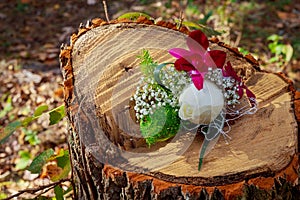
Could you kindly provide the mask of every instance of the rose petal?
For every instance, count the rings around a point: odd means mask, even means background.
[[[206,59],[208,55],[209,56],[210,56],[214,63],[213,67],[214,66],[215,66],[219,68],[222,68],[224,66],[226,58],[226,53],[224,51],[218,50],[211,50],[213,51],[208,51],[208,54],[206,54]]]
[[[198,71],[194,70],[190,72],[190,75],[193,82],[195,86],[198,90],[201,90],[203,87],[204,77],[204,73],[199,73]]]
[[[185,49],[179,48],[173,48],[169,50],[169,53],[176,58],[179,58],[188,56],[192,53],[191,52]]]
[[[186,71],[188,72],[195,69],[192,64],[191,64],[186,60],[184,58],[180,58],[176,60],[174,64],[176,70],[181,71]]]
[[[195,31],[190,32],[189,37],[194,40],[204,48],[204,50],[208,50],[207,49],[209,45],[209,44],[208,40],[206,36],[203,32],[199,30],[195,30]],[[192,50],[189,45],[189,41],[190,41],[192,40],[187,40],[187,44],[190,49]]]

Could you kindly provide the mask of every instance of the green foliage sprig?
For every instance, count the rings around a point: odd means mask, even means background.
[[[270,36],[266,39],[270,42],[268,45],[268,47],[271,52],[274,56],[268,61],[271,63],[277,63],[275,64],[279,66],[277,67],[288,64],[291,60],[293,55],[293,47],[289,44],[284,44],[282,43],[283,37],[275,34],[274,34]]]
[[[144,49],[142,52],[142,54],[137,57],[140,59],[141,59],[140,66],[141,71],[146,78],[155,76],[154,75],[154,72],[158,64],[158,63],[154,61],[149,52],[149,51]]]
[[[156,79],[160,79],[159,76],[160,72],[164,75],[168,74],[162,72],[162,65],[158,65],[158,63],[154,61],[150,54],[148,50],[143,50],[141,55],[137,57],[141,59],[140,68],[144,76],[143,78],[142,76],[139,84],[141,85],[137,87],[137,90],[132,99],[135,103],[134,108],[136,112],[136,117],[140,124],[140,130],[142,135],[145,139],[147,144],[150,146],[158,142],[164,141],[174,136],[177,132],[179,128],[180,123],[180,119],[178,115],[178,110],[177,99],[173,95],[171,91],[162,85],[162,82],[158,83]]]
[[[47,162],[52,161],[56,161],[57,165],[57,167],[61,168],[61,172],[50,176],[51,181],[57,181],[59,180],[67,177],[71,169],[71,167],[69,155],[69,150],[67,150],[61,149],[58,154],[55,155],[55,153],[53,149],[49,149],[44,151],[40,154],[34,158],[34,159],[30,165],[27,169],[28,170],[33,173],[41,173],[43,167]]]
[[[26,135],[25,136],[24,140],[29,142],[30,145],[34,146],[40,144],[41,141],[40,140],[37,135],[37,131],[32,130],[24,128],[22,128],[22,132]]]
[[[153,113],[144,118],[146,119],[140,121],[140,127],[141,133],[145,139],[147,144],[150,146],[158,142],[164,141],[176,135],[176,134],[179,129],[180,123],[180,119],[178,115],[178,110],[177,112],[176,108],[169,106],[171,105],[167,105],[164,107],[157,108]]]
[[[26,151],[20,151],[19,154],[20,158],[16,165],[16,169],[21,170],[27,169],[32,173],[36,173],[40,174],[42,171],[42,169],[48,162],[55,161],[57,170],[57,174],[47,174],[52,181],[56,181],[58,182],[51,183],[48,187],[54,188],[55,198],[58,199],[64,199],[64,196],[72,191],[72,185],[66,191],[60,186],[60,182],[69,181],[68,176],[71,170],[71,165],[69,153],[69,150],[59,149],[61,150],[57,153],[52,149],[47,149],[34,158],[31,163],[31,156],[30,152]],[[40,142],[37,136],[37,132],[31,130],[25,129],[29,124],[39,118],[44,114],[49,115],[49,125],[53,125],[58,123],[60,121],[65,117],[65,107],[66,106],[62,105],[53,109],[49,111],[47,110],[49,109],[47,105],[42,105],[36,108],[32,116],[29,116],[22,120],[17,120],[10,123],[0,132],[0,144],[5,142],[7,138],[13,134],[15,130],[22,127],[22,129],[25,135],[25,140],[29,142],[32,145],[36,145],[40,143]],[[11,107],[9,97],[7,107],[4,114],[8,113]],[[8,198],[18,197],[17,196],[22,194],[25,190],[24,190]],[[36,191],[40,190],[38,188]]]
[[[25,118],[26,119],[21,120],[17,120],[10,123],[1,131],[0,136],[0,144],[4,143],[8,137],[12,135],[16,129],[23,127],[27,127],[32,121],[36,120],[41,117],[42,114],[48,114],[50,122],[49,125],[52,125],[57,123],[62,120],[65,116],[65,108],[64,104],[49,111],[48,110],[48,106],[46,105],[41,105],[35,110],[33,115]]]

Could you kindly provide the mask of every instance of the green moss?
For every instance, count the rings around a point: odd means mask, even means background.
[[[176,135],[180,125],[180,119],[178,115],[178,111],[174,108],[169,105],[164,106],[166,107],[160,107],[156,109],[153,113],[154,114],[147,115],[140,123],[140,127],[141,133],[146,140],[146,141],[149,146],[154,144],[157,142],[164,141]]]

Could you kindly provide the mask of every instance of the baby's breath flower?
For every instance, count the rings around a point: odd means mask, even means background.
[[[240,98],[238,94],[239,88],[239,86],[237,82],[234,78],[230,77],[223,77],[222,72],[222,70],[218,68],[216,69],[208,68],[208,72],[206,73],[205,78],[213,82],[219,87],[224,90],[224,96],[228,105],[234,105],[239,103],[239,101],[238,99]]]
[[[160,86],[153,77],[141,78],[137,87],[136,91],[131,100],[135,101],[134,109],[136,113],[136,117],[138,120],[143,120],[144,117],[150,114],[153,114],[154,110],[160,107],[169,105],[175,108],[179,106],[179,102],[178,98],[185,87],[191,83],[191,79],[189,75],[184,71],[179,71],[175,70],[173,66],[166,66],[161,70],[160,75],[161,82],[164,87]],[[165,90],[166,87],[169,91]]]
[[[233,106],[239,103],[239,98],[240,98],[238,94],[239,89],[238,84],[235,79],[234,79],[230,77],[224,77],[223,80],[223,82],[224,96],[227,100],[227,104],[229,105],[233,105]]]

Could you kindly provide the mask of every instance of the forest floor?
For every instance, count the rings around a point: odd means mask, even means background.
[[[36,107],[45,104],[51,109],[63,104],[62,78],[59,66],[59,55],[61,43],[69,44],[70,35],[76,31],[80,23],[84,23],[88,20],[98,17],[105,19],[104,10],[100,0],[91,6],[84,0],[63,1],[59,0],[1,0],[0,5],[0,117],[0,131],[11,122],[33,114]],[[113,19],[129,11],[144,12],[156,19],[161,19],[174,22],[182,17],[186,20],[204,24],[222,33],[218,38],[232,46],[241,47],[241,52],[245,53],[250,52],[257,58],[262,68],[271,71],[281,71],[294,81],[296,89],[300,91],[300,1],[236,1],[224,0],[217,3],[209,3],[204,0],[186,1],[172,1],[168,0],[152,1],[142,0],[136,1],[132,0],[118,1],[110,0],[108,4],[109,16]],[[5,198],[23,189],[41,186],[50,182],[46,175],[32,174],[25,168],[37,154],[49,148],[58,149],[67,149],[66,136],[67,124],[65,120],[53,126],[49,126],[49,119],[45,116],[26,128],[18,129],[4,144],[0,144],[0,199]],[[32,198],[36,196],[26,192],[22,197],[27,198]],[[53,196],[53,191],[49,191],[46,196]],[[273,41],[266,39],[274,34]],[[293,48],[293,57],[289,56]],[[269,47],[270,42],[274,45]]]

